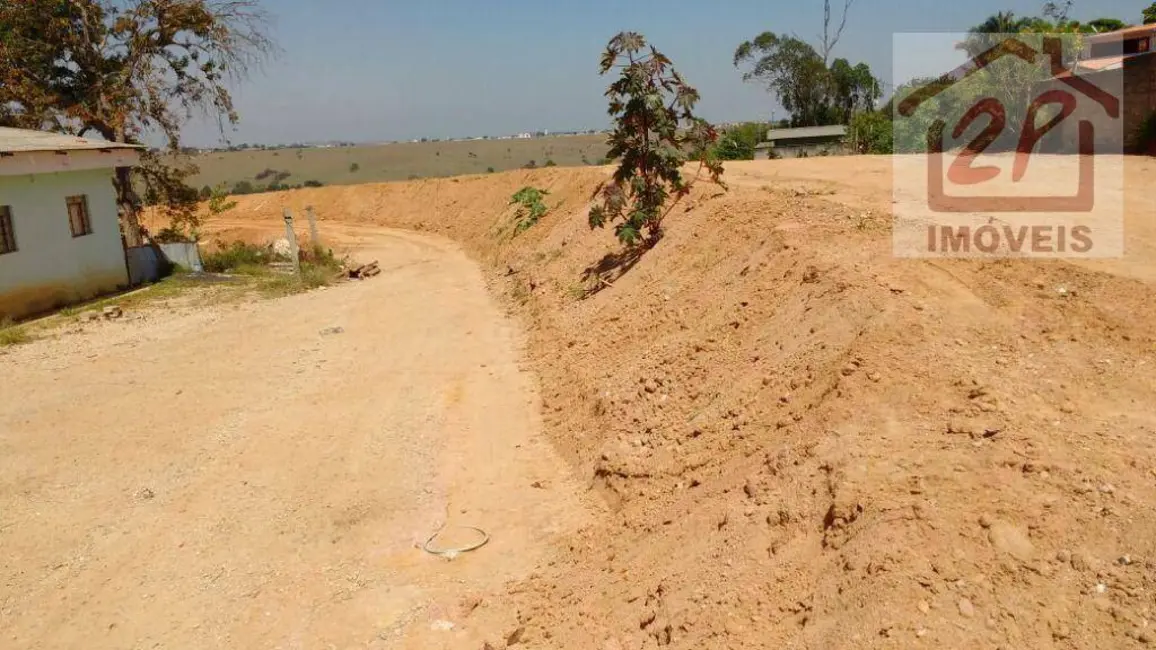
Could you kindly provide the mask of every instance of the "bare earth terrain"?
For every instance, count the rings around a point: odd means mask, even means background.
[[[436,647],[420,640],[440,620],[455,620],[469,598],[522,576],[552,556],[556,541],[588,517],[580,491],[540,433],[536,387],[518,367],[518,335],[492,306],[474,266],[450,244],[380,230],[365,239],[363,255],[386,260],[386,274],[370,282],[229,309],[161,311],[123,323],[100,323],[0,355],[5,387],[0,409],[0,627],[6,648],[193,648]],[[446,523],[481,527],[493,536],[483,552],[451,562],[413,548]],[[444,544],[473,541],[468,535],[447,529]]]
[[[589,233],[584,213],[607,168],[558,169],[249,196],[208,229],[212,238],[267,241],[279,233],[281,208],[316,207],[329,241],[387,269],[374,280],[276,301],[205,310],[162,311],[11,349],[0,361],[5,381],[0,411],[0,625],[16,648],[157,647],[684,648],[1144,648],[1156,643],[1156,305],[1156,203],[1148,189],[1156,163],[1129,159],[1125,258],[1098,262],[895,259],[890,243],[890,162],[875,158],[819,158],[728,165],[729,193],[702,185],[670,219],[668,236],[626,273],[591,282],[582,273],[617,249],[609,232]],[[446,519],[483,527],[495,537],[490,545],[447,563],[411,547]],[[528,183],[549,190],[549,215],[513,239],[509,195]],[[483,283],[510,312],[505,317],[487,300]]]

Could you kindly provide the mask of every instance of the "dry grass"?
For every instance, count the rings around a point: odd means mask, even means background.
[[[267,185],[267,180],[256,180],[256,176],[266,169],[286,171],[292,174],[283,183],[298,184],[314,179],[328,185],[364,183],[485,173],[490,169],[501,171],[522,168],[532,160],[541,168],[550,160],[560,166],[577,166],[599,163],[607,151],[605,135],[583,135],[511,140],[487,140],[389,144],[385,145],[322,149],[288,149],[276,151],[247,151],[212,153],[195,156],[194,161],[200,168],[200,173],[189,181],[194,186],[226,184],[230,186],[245,179],[257,186]],[[354,172],[350,167],[356,163],[359,169]]]
[[[0,321],[0,348],[13,346],[29,342],[34,338],[30,335],[25,327],[16,325],[6,319]]]

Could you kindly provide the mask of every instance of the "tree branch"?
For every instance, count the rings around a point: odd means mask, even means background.
[[[830,0],[824,0],[823,44],[823,50],[822,55],[825,66],[829,60],[830,52],[835,48],[839,41],[846,26],[849,11],[856,0],[845,0],[839,25],[833,35],[830,34],[831,11]]]

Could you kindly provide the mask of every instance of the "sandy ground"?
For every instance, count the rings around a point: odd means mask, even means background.
[[[862,157],[729,164],[730,192],[700,186],[669,218],[666,238],[625,273],[606,271],[604,284],[585,274],[619,249],[608,231],[589,231],[585,213],[608,169],[552,169],[242,197],[236,210],[205,228],[213,238],[267,241],[279,233],[281,211],[315,205],[325,237],[375,252],[387,271],[371,282],[275,302],[158,317],[156,324],[103,324],[99,330],[23,347],[2,358],[6,384],[26,392],[2,404],[4,623],[19,647],[99,646],[316,647],[586,648],[625,650],[724,648],[1136,648],[1156,644],[1156,301],[1156,201],[1149,190],[1156,164],[1143,158],[1125,160],[1126,256],[1104,261],[897,259],[891,247],[891,166],[887,159]],[[412,551],[411,539],[436,526],[448,503],[450,520],[492,528],[494,545],[449,564]],[[549,190],[548,215],[515,238],[509,197],[526,184]],[[540,401],[512,366],[523,358],[540,386]],[[514,320],[503,320],[483,295],[482,281]],[[509,322],[526,332],[522,350]]]
[[[586,520],[588,509],[560,460],[540,434],[539,401],[534,381],[519,368],[520,335],[489,300],[476,267],[455,247],[432,238],[380,231],[360,239],[359,257],[380,259],[386,272],[375,279],[274,301],[218,308],[128,314],[127,320],[90,325],[2,353],[0,364],[4,385],[0,409],[0,646],[7,648],[259,648],[438,647],[463,641],[463,632],[446,624],[484,615],[486,593],[548,561],[558,541]],[[489,545],[448,562],[414,548],[447,521],[446,543],[471,540],[454,525],[478,526],[493,536]]]

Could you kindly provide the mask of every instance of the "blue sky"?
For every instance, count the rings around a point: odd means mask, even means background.
[[[453,137],[550,129],[603,128],[609,123],[602,94],[609,80],[597,75],[598,60],[607,40],[621,30],[639,31],[668,56],[702,95],[700,114],[714,122],[784,117],[771,96],[760,86],[743,82],[731,62],[735,46],[765,30],[795,34],[816,43],[821,30],[822,0],[652,0],[622,1],[436,0],[397,2],[390,0],[264,0],[275,20],[271,31],[284,52],[234,89],[242,123],[225,135],[233,142],[279,143],[332,140],[371,142],[422,137]],[[1024,15],[1038,14],[1043,0],[856,0],[843,38],[832,56],[867,62],[879,77],[891,83],[893,32],[961,32],[1001,9]],[[1077,0],[1072,16],[1083,20],[1106,15],[1138,24],[1141,10],[1152,0]],[[198,120],[189,127],[187,143],[204,146],[222,141],[215,122]]]

